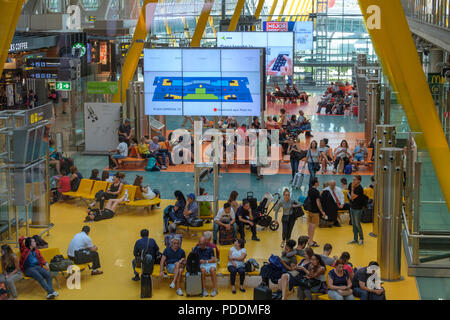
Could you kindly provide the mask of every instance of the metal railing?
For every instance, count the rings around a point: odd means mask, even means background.
[[[448,29],[450,28],[450,0],[402,0],[402,4],[407,17],[417,20],[421,22]]]

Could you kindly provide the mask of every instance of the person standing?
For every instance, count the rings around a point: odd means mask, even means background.
[[[32,109],[38,106],[38,97],[34,92],[33,90],[29,90],[29,93],[27,97],[26,103],[28,108],[31,109]]]
[[[91,238],[89,237],[90,227],[88,226],[83,226],[81,232],[75,235],[71,241],[67,250],[68,258],[76,264],[82,264],[92,262],[92,270],[91,275],[100,275],[104,272],[100,270],[100,261],[98,252],[98,248],[92,242]]]
[[[290,198],[290,190],[286,189],[283,192],[283,199],[276,204],[275,209],[275,221],[277,221],[278,213],[280,208],[283,208],[282,223],[282,239],[281,248],[284,248],[285,244],[287,240],[291,239],[292,231],[296,220],[293,214],[293,208],[302,206]]]
[[[308,227],[309,247],[320,247],[313,239],[315,230],[319,224],[320,219],[319,214],[323,214],[322,215],[325,220],[326,215],[322,208],[320,200],[320,193],[318,189],[319,185],[319,180],[315,177],[312,181],[312,186],[308,192],[308,198],[311,205],[310,209],[311,209],[308,213]]]
[[[48,97],[49,100],[51,100],[53,109],[53,112],[56,119],[57,113],[57,109],[56,109],[59,102],[59,97],[57,91],[54,89],[52,89]]]
[[[320,170],[320,164],[319,160],[320,154],[318,147],[317,141],[313,140],[310,145],[310,147],[308,151],[306,156],[308,164],[308,168],[310,175],[309,185],[310,189],[312,187],[312,183],[314,179],[316,176],[316,172]]]
[[[364,193],[363,189],[361,185],[361,181],[362,179],[360,175],[355,175],[353,178],[353,182],[349,186],[349,192],[351,204],[350,207],[350,212],[354,235],[354,239],[347,244],[353,244],[357,243],[362,246],[364,239],[363,231],[361,224],[361,216],[363,211],[364,201]],[[358,239],[358,234],[359,236],[359,242]]]
[[[291,171],[292,178],[291,182],[293,181],[296,174],[297,174],[300,161],[302,157],[302,154],[300,149],[297,144],[293,139],[289,139],[288,142],[288,148],[287,153],[290,157]]]

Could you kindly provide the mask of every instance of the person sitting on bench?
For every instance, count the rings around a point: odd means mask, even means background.
[[[99,191],[95,196],[95,201],[88,206],[93,207],[96,203],[96,201],[99,201],[100,205],[100,210],[103,210],[105,200],[116,199],[121,193],[124,185],[120,180],[120,175],[121,174],[117,173],[113,176],[113,181],[108,191],[104,192],[105,191]],[[127,195],[127,190],[125,190],[125,194]]]
[[[166,265],[167,272],[174,275],[173,281],[170,285],[171,289],[177,288],[176,292],[179,296],[183,296],[183,292],[180,285],[183,271],[185,267],[186,262],[186,258],[185,251],[181,247],[181,241],[177,238],[171,238],[171,246],[164,250],[161,258],[160,267],[160,277],[162,278],[164,275],[164,268]]]
[[[121,141],[117,147],[116,149],[110,150],[109,151],[109,152],[114,153],[109,156],[113,166],[112,165],[111,169],[114,169],[118,167],[119,166],[118,161],[118,159],[123,159],[127,157],[128,155],[128,146],[126,142],[125,141]]]
[[[104,273],[100,269],[100,261],[97,246],[93,245],[91,238],[89,237],[90,227],[88,226],[83,226],[82,231],[74,236],[69,245],[67,250],[68,258],[76,264],[83,264],[93,262],[91,275],[99,275]]]
[[[22,236],[19,240],[20,252],[21,256],[20,259],[20,267],[22,272],[25,276],[30,277],[36,280],[47,292],[47,299],[53,299],[59,295],[53,288],[52,281],[52,277],[49,271],[49,265],[42,256],[40,252],[37,248],[35,239],[31,237],[26,238]]]
[[[214,219],[213,232],[213,240],[214,244],[217,244],[217,234],[219,230],[219,226],[227,229],[228,230],[232,228],[233,230],[234,239],[237,239],[237,230],[235,214],[235,213],[232,207],[231,209],[231,204],[227,202],[227,203],[224,204],[223,208],[220,209]]]
[[[193,250],[198,254],[200,261],[201,278],[202,282],[203,292],[202,296],[207,297],[208,293],[206,289],[206,276],[210,274],[213,284],[213,289],[211,293],[211,297],[216,296],[218,292],[217,287],[217,276],[216,272],[217,266],[216,264],[217,260],[214,254],[214,250],[206,245],[206,240],[203,236],[200,238],[199,245]]]
[[[168,231],[168,225],[169,221],[176,221],[181,219],[183,215],[184,209],[186,205],[186,200],[183,193],[181,191],[177,190],[174,193],[174,195],[177,201],[176,201],[175,205],[170,205],[164,209],[163,220],[163,232],[165,235]]]
[[[183,211],[183,216],[174,223],[188,225],[190,225],[193,220],[197,219],[199,211],[198,203],[196,202],[195,198],[195,194],[192,193],[188,195],[188,196],[186,205]]]
[[[245,240],[245,225],[249,225],[252,233],[252,240],[256,241],[260,241],[256,234],[256,224],[253,220],[252,212],[249,201],[246,199],[244,199],[241,206],[238,209],[236,214],[238,221],[238,227],[241,238]]]

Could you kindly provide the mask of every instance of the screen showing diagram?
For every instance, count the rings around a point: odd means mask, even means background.
[[[293,75],[293,61],[294,33],[292,32],[217,32],[217,47],[241,47],[266,48],[266,75],[271,76],[288,76]]]
[[[213,115],[222,116],[230,115],[239,116],[253,116],[260,115],[261,101],[262,65],[261,61],[262,49],[144,49],[144,74],[146,109],[146,115],[176,115],[195,116],[202,115],[209,116]]]

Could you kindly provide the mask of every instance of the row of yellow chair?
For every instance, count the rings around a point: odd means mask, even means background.
[[[100,181],[88,179],[81,179],[79,187],[77,191],[64,192],[63,195],[71,197],[78,198],[93,200],[95,197],[96,193],[102,190],[107,191],[111,183],[104,181]],[[121,198],[124,194],[126,189],[128,192],[128,201],[123,203],[127,206],[134,207],[150,207],[154,205],[158,205],[161,201],[159,197],[149,200],[144,198],[139,187],[132,185],[124,185],[124,186],[118,198]]]
[[[60,255],[61,254],[59,248],[45,248],[43,249],[39,249],[40,252],[45,261],[49,263],[56,255]],[[80,269],[80,271],[82,271],[86,269],[89,269],[90,265],[88,262],[87,264],[83,264],[77,265]],[[61,271],[56,273],[61,275],[65,276],[67,275],[67,271]],[[55,273],[55,276],[53,276],[56,281],[59,288],[60,288],[60,285]],[[21,257],[20,251],[16,251],[15,253],[17,257]],[[23,274],[23,279],[28,280],[33,278],[29,277],[28,277]],[[3,273],[2,267],[0,263],[0,274]],[[64,259],[68,259],[66,255],[64,255]]]

